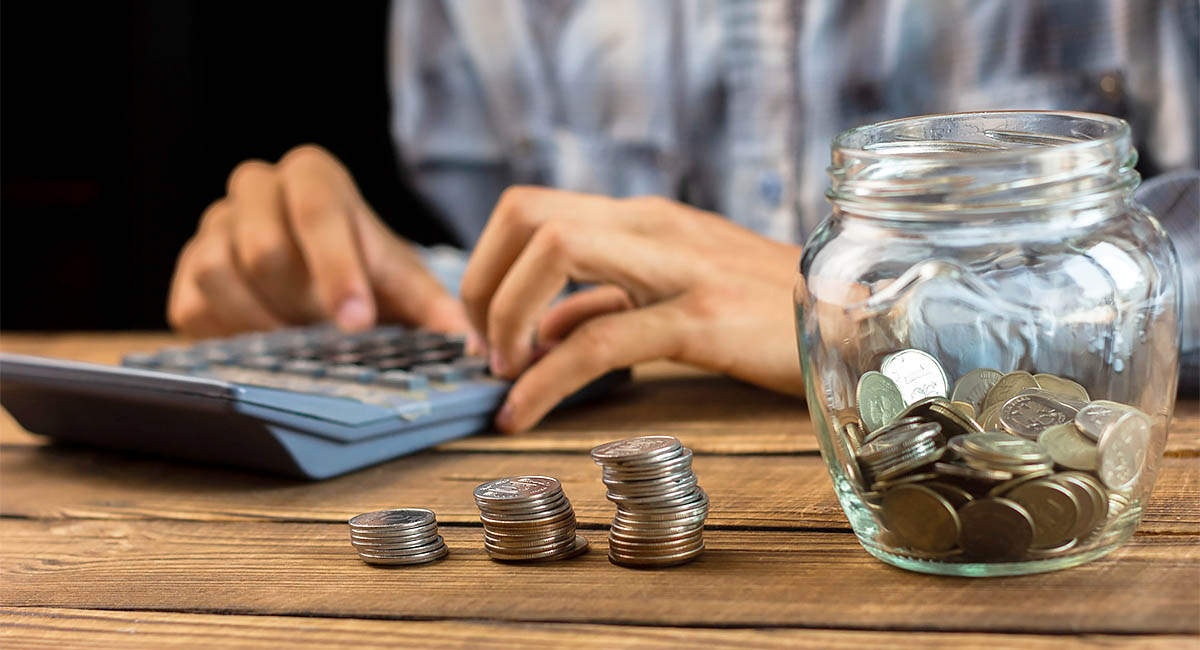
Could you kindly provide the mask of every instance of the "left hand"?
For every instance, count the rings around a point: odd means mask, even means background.
[[[542,188],[512,187],[503,194],[488,222],[467,267],[460,290],[469,318],[487,345],[494,374],[517,379],[495,422],[503,432],[518,432],[535,425],[556,403],[607,371],[658,358],[671,359],[722,372],[774,390],[800,395],[803,386],[795,342],[792,290],[801,248],[764,238],[711,213],[661,198],[614,199]],[[598,285],[551,304],[570,280]]]

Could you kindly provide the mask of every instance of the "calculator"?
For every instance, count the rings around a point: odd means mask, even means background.
[[[12,354],[0,354],[0,402],[25,429],[57,440],[314,479],[331,477],[490,428],[491,417],[502,403],[512,382],[491,376],[485,359],[466,355],[464,337],[390,325],[346,335],[329,324],[234,336],[123,357],[121,367]],[[630,378],[628,369],[607,373],[564,401],[563,405],[596,397]]]

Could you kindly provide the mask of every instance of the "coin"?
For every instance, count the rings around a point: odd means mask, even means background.
[[[1045,449],[1056,464],[1070,469],[1090,471],[1095,471],[1099,464],[1099,454],[1096,444],[1083,435],[1071,421],[1046,428],[1039,437],[1038,441]]]
[[[349,521],[351,543],[362,560],[371,564],[419,564],[429,562],[445,557],[448,551],[443,538],[438,534],[435,514],[428,509],[409,508],[370,512],[353,517]]]
[[[1027,482],[1047,477],[1053,475],[1053,471],[1047,468],[1046,470],[1038,471],[1017,476],[1011,479],[998,484],[988,490],[987,495],[993,497],[1004,496],[1013,489]]]
[[[981,413],[977,419],[978,423],[983,430],[989,432],[997,431],[1001,430],[1001,426],[999,417],[1002,404],[996,404],[987,408]]]
[[[858,382],[856,396],[861,419],[868,432],[876,430],[892,421],[904,408],[906,404],[900,390],[894,381],[878,371],[869,371],[861,376]]]
[[[394,529],[398,527],[413,528],[435,524],[435,515],[431,510],[415,508],[407,508],[404,509],[381,510],[358,515],[350,519],[348,523],[352,527],[360,529]]]
[[[473,493],[479,510],[484,534],[484,547],[490,558],[497,561],[514,562],[559,560],[574,556],[586,549],[586,540],[576,534],[577,522],[572,506],[557,478],[545,476],[518,476],[492,480],[477,486]]]
[[[928,481],[922,483],[923,486],[933,490],[949,502],[956,511],[966,504],[974,499],[974,496],[968,491],[956,485],[940,481]]]
[[[1003,404],[1016,395],[1024,388],[1035,388],[1039,386],[1031,373],[1023,371],[1015,371],[1004,375],[993,385],[984,398],[981,407],[985,411],[993,406]]]
[[[1078,511],[1074,527],[1070,533],[1070,537],[1082,539],[1103,520],[1106,515],[1107,507],[1107,499],[1102,495],[1092,490],[1086,483],[1070,473],[1060,473],[1054,475],[1049,479],[1070,490],[1075,498],[1078,507]],[[1097,512],[1105,513],[1098,518]]]
[[[1042,396],[1032,395],[1017,395],[1004,403],[1000,410],[1000,424],[1006,431],[1030,439],[1036,439],[1047,427],[1074,421],[1076,411],[1062,403]]]
[[[974,420],[976,414],[974,406],[972,404],[962,401],[951,401],[950,406],[958,413],[964,417],[969,419]]]
[[[475,488],[474,496],[477,501],[487,503],[518,503],[532,500],[543,495],[552,494],[556,491],[561,489],[561,485],[555,478],[543,476],[521,476],[504,478],[486,482]]]
[[[903,397],[906,405],[928,397],[938,396],[947,397],[949,382],[944,370],[935,358],[925,352],[914,349],[907,349],[890,355],[881,362],[880,372],[895,382]]]
[[[885,524],[916,549],[935,552],[949,550],[956,545],[959,535],[959,519],[953,506],[935,491],[920,485],[906,484],[888,490],[883,496],[882,506]]]
[[[1034,537],[1031,545],[1035,548],[1046,549],[1060,546],[1070,540],[1079,516],[1079,505],[1071,490],[1055,482],[1043,478],[1025,483],[1009,491],[1004,497],[1018,503],[1027,510],[1034,522]]]
[[[1013,478],[1013,472],[999,470],[985,469],[951,463],[939,463],[934,464],[934,469],[940,474],[983,483],[989,483],[1009,480]]]
[[[1078,399],[1086,402],[1091,400],[1085,388],[1077,382],[1050,374],[1040,373],[1033,376],[1039,387],[1061,395]]]
[[[1096,400],[1080,409],[1074,420],[1077,427],[1082,433],[1092,439],[1098,441],[1106,426],[1128,411],[1130,407],[1119,403],[1103,400]]]
[[[1130,486],[1140,475],[1145,464],[1150,437],[1150,422],[1148,417],[1140,411],[1130,410],[1105,427],[1098,443],[1099,462],[1098,475],[1107,487],[1116,491]]]
[[[605,443],[592,449],[591,454],[594,460],[610,462],[627,462],[655,458],[679,449],[681,445],[678,439],[670,436],[645,436],[641,437]]]
[[[966,555],[973,558],[990,560],[1007,559],[1020,559],[1032,544],[1034,533],[1034,522],[1029,512],[1016,502],[1003,498],[986,498],[975,500],[965,505],[958,513],[961,531],[959,542]]]
[[[942,437],[948,438],[961,434],[983,432],[982,428],[971,418],[965,417],[953,409],[949,401],[941,397],[931,397],[916,402],[907,407],[902,414],[902,417],[916,417],[927,422],[935,422],[941,425]]]
[[[973,412],[977,413],[982,411],[983,402],[989,390],[996,384],[1003,374],[996,370],[988,368],[977,368],[963,375],[956,383],[951,394],[952,401],[960,401],[970,405]]]

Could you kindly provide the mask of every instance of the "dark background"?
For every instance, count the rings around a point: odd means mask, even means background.
[[[430,220],[400,180],[388,128],[389,103],[386,84],[388,7],[386,1],[311,4],[292,2],[145,0],[128,2],[3,2],[0,17],[0,325],[4,329],[79,329],[164,328],[166,296],[174,260],[207,204],[223,195],[226,176],[239,161],[252,157],[275,160],[294,145],[312,141],[326,146],[347,164],[368,200],[384,218],[395,222],[405,215],[406,236],[427,244],[449,238]]]

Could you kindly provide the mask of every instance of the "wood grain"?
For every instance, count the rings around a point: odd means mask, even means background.
[[[376,509],[411,506],[432,508],[444,522],[474,523],[479,515],[470,493],[477,484],[498,477],[525,474],[548,474],[561,480],[582,524],[599,525],[609,522],[615,509],[606,499],[599,468],[584,454],[489,454],[428,452],[407,457],[349,475],[321,482],[299,482],[222,469],[135,458],[86,449],[5,447],[0,455],[0,474],[3,478],[3,514],[36,518],[156,518],[221,521],[250,519],[343,522],[355,514]],[[724,527],[764,527],[802,529],[849,529],[821,458],[813,455],[786,456],[698,456],[694,462],[695,471],[712,500],[709,524]],[[1140,529],[1149,533],[1200,534],[1200,463],[1190,458],[1166,458]]]
[[[53,608],[0,608],[0,644],[25,648],[111,648],[116,643],[131,650],[146,648],[189,648],[276,649],[284,638],[292,648],[354,647],[358,650],[403,647],[480,649],[522,647],[570,647],[579,650],[657,650],[704,647],[714,650],[816,648],[855,649],[870,647],[907,648],[944,648],[990,650],[1018,643],[1029,650],[1060,650],[1066,642],[1081,648],[1185,648],[1196,639],[1183,635],[1079,635],[1074,637],[975,633],[914,632],[899,636],[889,632],[861,630],[680,628],[649,626],[461,621],[416,621],[197,614],[173,612],[88,610]]]
[[[697,562],[667,570],[649,571],[620,568],[607,562],[605,535],[587,532],[593,552],[572,561],[523,566],[494,563],[486,558],[477,528],[441,527],[452,553],[445,561],[417,567],[379,568],[361,563],[348,543],[346,525],[289,523],[75,520],[61,522],[2,520],[3,545],[0,549],[0,606],[92,607],[97,603],[120,603],[123,609],[361,617],[493,619],[515,621],[747,627],[772,626],[914,630],[1198,634],[1200,548],[1191,537],[1141,536],[1106,558],[1066,571],[1025,577],[978,580],[923,576],[892,568],[869,557],[849,533],[742,531],[711,531],[705,534],[709,550]]]

